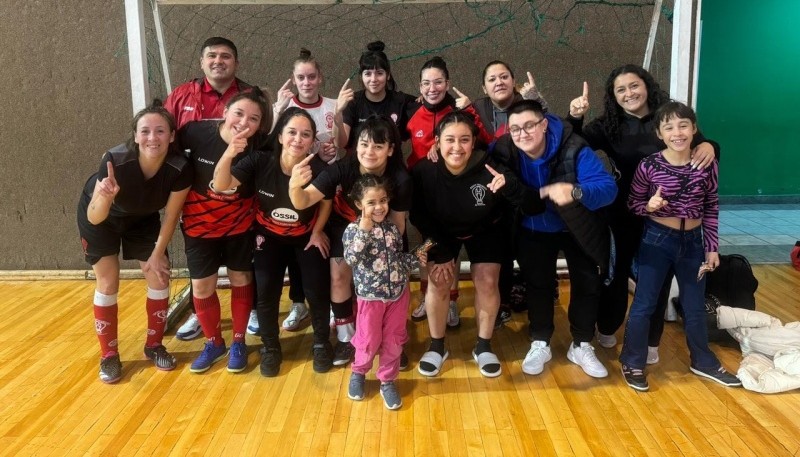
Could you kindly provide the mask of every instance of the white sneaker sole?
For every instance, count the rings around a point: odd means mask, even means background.
[[[572,351],[571,350],[567,352],[567,357],[569,361],[577,365],[588,375],[595,378],[604,378],[608,376],[607,370],[600,371],[596,371],[590,370],[585,367],[577,362],[574,358]]]

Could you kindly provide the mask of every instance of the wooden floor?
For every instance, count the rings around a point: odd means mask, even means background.
[[[661,362],[649,369],[650,393],[637,393],[623,384],[617,359],[620,347],[596,351],[611,373],[607,379],[591,379],[564,357],[570,339],[566,320],[567,282],[561,282],[561,306],[557,308],[552,360],[540,376],[523,375],[519,364],[529,348],[525,315],[516,314],[512,323],[497,332],[492,344],[504,364],[501,378],[483,379],[469,355],[476,337],[470,283],[462,286],[462,327],[448,334],[450,356],[440,377],[427,380],[416,372],[416,358],[425,350],[426,322],[410,325],[412,369],[401,373],[398,384],[405,403],[400,411],[385,410],[373,375],[368,378],[367,399],[353,403],[345,393],[350,370],[338,369],[315,375],[309,362],[311,341],[309,330],[282,334],[285,361],[278,378],[261,378],[258,369],[257,339],[251,338],[250,368],[241,374],[228,374],[223,362],[201,375],[189,373],[188,365],[202,347],[202,341],[180,342],[170,333],[164,344],[180,358],[178,370],[159,373],[142,355],[145,327],[143,281],[124,281],[120,296],[120,345],[125,375],[118,385],[105,385],[98,380],[98,345],[94,335],[91,308],[93,283],[88,281],[0,282],[0,455],[297,455],[301,456],[484,455],[530,456],[541,455],[800,455],[800,392],[766,395],[719,386],[688,373],[688,355],[679,325],[668,324],[662,344]],[[787,265],[755,267],[761,285],[757,296],[760,309],[787,321],[800,320],[800,274]],[[726,367],[736,370],[740,356],[737,348],[714,347]],[[229,335],[229,313],[223,310],[225,334]],[[220,292],[226,304],[228,291]]]

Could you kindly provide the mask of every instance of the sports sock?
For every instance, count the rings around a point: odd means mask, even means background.
[[[146,347],[155,347],[161,345],[166,324],[167,316],[169,289],[155,290],[148,287],[147,292],[146,306],[148,327],[146,341]]]
[[[245,342],[245,332],[252,307],[253,297],[253,285],[249,284],[244,286],[231,286],[231,307],[233,334],[233,342]]]
[[[94,309],[95,329],[100,344],[101,354],[103,358],[118,354],[118,315],[117,294],[106,295],[99,292],[95,291],[93,311]]]
[[[221,314],[219,298],[215,290],[210,297],[202,298],[194,297],[197,317],[200,322],[204,334],[208,340],[212,342],[217,346],[224,344],[224,340],[222,339],[220,322]]]

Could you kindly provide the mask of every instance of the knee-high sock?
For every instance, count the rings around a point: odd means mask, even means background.
[[[231,310],[232,316],[233,342],[245,342],[245,333],[253,301],[253,283],[243,286],[232,286],[231,291]]]
[[[146,342],[146,347],[155,347],[161,345],[166,324],[167,316],[169,289],[155,290],[148,287],[147,294],[146,304],[148,328]]]
[[[208,340],[212,342],[217,346],[224,344],[224,340],[222,339],[220,322],[221,316],[219,297],[215,291],[212,295],[206,298],[202,298],[194,297],[196,313],[204,334]]]
[[[118,315],[117,294],[105,295],[96,290],[94,298],[94,305],[95,329],[100,345],[102,357],[107,357],[118,353]]]

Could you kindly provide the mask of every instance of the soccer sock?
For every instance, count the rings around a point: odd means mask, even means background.
[[[457,301],[459,297],[459,290],[457,289],[451,289],[449,294],[450,296],[450,301]]]
[[[253,285],[249,284],[244,286],[231,286],[231,306],[233,334],[233,342],[245,342],[245,332],[252,307],[253,297]]]
[[[445,338],[444,337],[440,338],[431,338],[431,342],[429,347],[429,351],[433,351],[443,356],[445,352],[444,342]]]
[[[103,358],[118,354],[118,315],[117,294],[106,295],[95,290],[94,303],[95,330],[100,344],[101,354]]]
[[[482,338],[477,336],[477,341],[475,349],[475,354],[478,355],[484,352],[491,352],[491,340]]]
[[[146,341],[146,347],[155,347],[161,345],[166,324],[169,292],[169,287],[162,290],[155,290],[148,287],[147,292],[146,306],[148,327]]]
[[[337,333],[337,339],[341,342],[349,342],[355,334],[355,318],[353,311],[352,296],[343,301],[339,302],[331,302],[331,307],[334,313]]]
[[[224,344],[224,340],[222,339],[220,322],[221,314],[219,298],[215,290],[210,297],[204,298],[193,297],[196,309],[196,314],[203,330],[203,332],[207,339],[212,342],[217,346]]]

